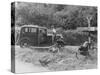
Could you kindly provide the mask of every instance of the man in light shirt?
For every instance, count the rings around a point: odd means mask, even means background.
[[[53,45],[55,43],[56,33],[57,33],[55,28],[53,27],[55,26],[51,26],[52,32],[53,30],[53,35],[52,39],[53,41]]]
[[[51,25],[51,28],[53,32],[53,34],[56,34],[56,30],[53,25],[52,27]]]

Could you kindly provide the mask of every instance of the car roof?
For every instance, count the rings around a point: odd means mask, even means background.
[[[21,28],[26,27],[32,27],[39,28],[43,28],[48,29],[46,27],[42,27],[37,25],[24,25],[22,26],[21,27]]]

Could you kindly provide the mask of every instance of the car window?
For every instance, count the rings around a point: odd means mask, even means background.
[[[21,31],[23,33],[25,33],[26,29],[27,28],[22,28]]]
[[[25,32],[28,32],[28,28],[25,28]]]
[[[31,28],[31,32],[36,32],[37,28]]]

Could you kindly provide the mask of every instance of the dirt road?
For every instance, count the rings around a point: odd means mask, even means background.
[[[49,70],[41,66],[37,66],[31,63],[28,63],[22,62],[18,60],[16,60],[16,66],[15,70],[16,68],[16,73],[23,73],[34,72],[38,72],[49,71]]]
[[[18,47],[20,46],[16,46],[16,50],[15,51],[16,57],[15,61],[16,67],[15,66],[16,73],[23,73],[34,72],[38,72],[49,71],[47,68],[43,67],[38,63],[37,62],[35,63],[39,65],[32,64],[36,62],[35,61],[31,62],[25,62],[25,60],[29,60],[31,59],[31,55],[32,55],[31,52],[31,50],[27,48],[23,48],[25,49]],[[33,55],[35,55],[34,53]],[[37,54],[36,53],[36,55],[37,55]],[[29,58],[30,58],[30,59],[29,59]]]
[[[49,64],[47,68],[42,66],[41,65],[39,61],[38,60],[45,55],[48,55],[48,52],[46,51],[41,50],[41,51],[33,49],[27,48],[21,48],[16,46],[15,55],[16,53],[16,72],[18,73],[33,72],[37,72],[52,71],[59,71],[64,70],[62,71],[67,70],[73,70],[88,69],[93,69],[97,68],[97,61],[94,57],[94,60],[90,60],[84,61],[81,59],[82,60],[77,60],[75,57],[75,53],[78,49],[78,46],[67,46],[66,45],[65,50],[63,53],[62,52],[60,56],[59,53],[57,57],[54,58],[56,58],[55,61],[59,59],[61,58],[59,57],[64,56],[60,59],[63,61],[56,62],[58,63],[53,63]]]

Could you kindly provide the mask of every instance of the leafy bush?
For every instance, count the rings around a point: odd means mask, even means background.
[[[15,23],[16,25],[21,26],[25,24],[28,25],[26,24],[31,24],[35,25],[44,26],[48,28],[52,25],[54,25],[54,27],[62,27],[66,29],[68,28],[69,29],[74,29],[79,26],[80,27],[82,26],[83,27],[88,25],[86,18],[86,17],[90,15],[92,16],[91,25],[92,26],[97,26],[97,7],[80,6],[66,5],[52,4],[34,3],[18,2],[16,7],[15,8],[13,4],[12,7],[12,11],[14,14],[14,9],[16,9],[15,20],[16,18]],[[14,22],[14,18],[12,13],[12,23]]]
[[[83,32],[79,32],[71,31],[66,31],[68,32],[63,32],[63,34],[64,40],[66,45],[81,45],[84,41],[88,40],[88,34]]]

